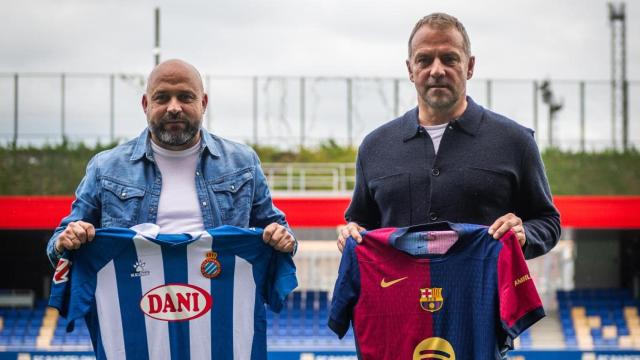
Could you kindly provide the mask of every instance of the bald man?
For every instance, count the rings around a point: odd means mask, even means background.
[[[146,92],[142,98],[142,106],[148,125],[137,138],[97,155],[89,161],[85,176],[77,188],[70,215],[63,219],[48,243],[47,255],[54,266],[64,251],[77,249],[95,236],[95,227],[115,227],[128,228],[141,223],[153,223],[159,225],[161,233],[176,233],[195,232],[223,225],[264,228],[263,240],[278,251],[293,252],[295,243],[283,213],[273,205],[269,189],[258,158],[251,148],[213,135],[202,128],[202,120],[208,101],[200,75],[196,68],[181,60],[169,60],[158,65],[148,77]]]

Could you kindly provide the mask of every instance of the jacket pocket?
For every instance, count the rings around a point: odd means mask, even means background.
[[[512,210],[513,202],[514,183],[511,177],[508,173],[490,169],[470,167],[463,172],[464,194],[469,204],[474,204],[476,211],[481,211],[486,221],[493,221],[496,214],[500,213],[499,217]]]
[[[236,226],[248,226],[251,208],[251,202],[253,191],[252,181],[253,177],[250,168],[239,173],[228,175],[216,180],[210,186],[215,196],[223,223]]]
[[[145,190],[141,188],[106,179],[102,179],[102,227],[129,227],[137,224],[139,216],[140,207],[145,194]]]
[[[381,213],[381,224],[384,226],[408,226],[411,222],[411,213],[412,207],[411,192],[411,175],[408,173],[401,173],[372,179],[369,184],[373,197]]]

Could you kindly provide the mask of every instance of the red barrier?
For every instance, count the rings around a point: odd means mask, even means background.
[[[52,230],[57,226],[62,218],[69,214],[71,203],[75,197],[69,196],[0,196],[0,229],[33,230]]]
[[[555,196],[554,201],[561,214],[562,227],[593,229],[640,229],[640,196]],[[67,196],[0,196],[0,229],[49,230],[55,228],[61,219],[68,214],[73,197]],[[349,198],[325,198],[319,197],[301,198],[274,198],[275,205],[287,214],[287,218],[292,226],[317,228],[328,227],[332,228],[343,223],[343,214],[349,203]]]
[[[640,229],[640,196],[554,196],[554,203],[558,209],[561,215],[561,223],[563,227],[590,229],[606,228],[609,229]]]
[[[274,198],[274,204],[285,213],[288,221],[292,227],[307,227],[311,228],[334,227],[344,223],[344,214],[350,202],[350,198],[323,198],[318,197],[314,198]]]

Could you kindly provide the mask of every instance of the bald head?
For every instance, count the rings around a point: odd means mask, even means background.
[[[200,138],[200,130],[202,123],[202,118],[208,102],[208,97],[204,92],[202,78],[195,67],[181,60],[168,60],[158,65],[149,75],[146,91],[142,98],[142,106],[147,118],[152,140],[158,145],[171,150],[183,150],[197,143]]]
[[[152,89],[157,85],[158,81],[167,81],[171,83],[185,82],[186,81],[196,85],[202,94],[204,90],[202,78],[198,70],[192,65],[180,59],[172,59],[163,62],[156,66],[148,76],[146,91],[148,95]]]

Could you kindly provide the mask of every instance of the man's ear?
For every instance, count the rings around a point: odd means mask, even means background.
[[[471,56],[469,59],[467,71],[467,80],[469,80],[472,78],[475,64],[475,56]]]
[[[204,93],[203,95],[202,102],[203,114],[205,113],[207,108],[208,102],[208,94]]]
[[[414,79],[411,67],[410,59],[408,59],[404,62],[406,63],[407,70],[409,74],[409,78],[411,82],[414,82]]]
[[[145,114],[147,113],[148,101],[146,94],[143,94],[141,102],[143,110]]]

